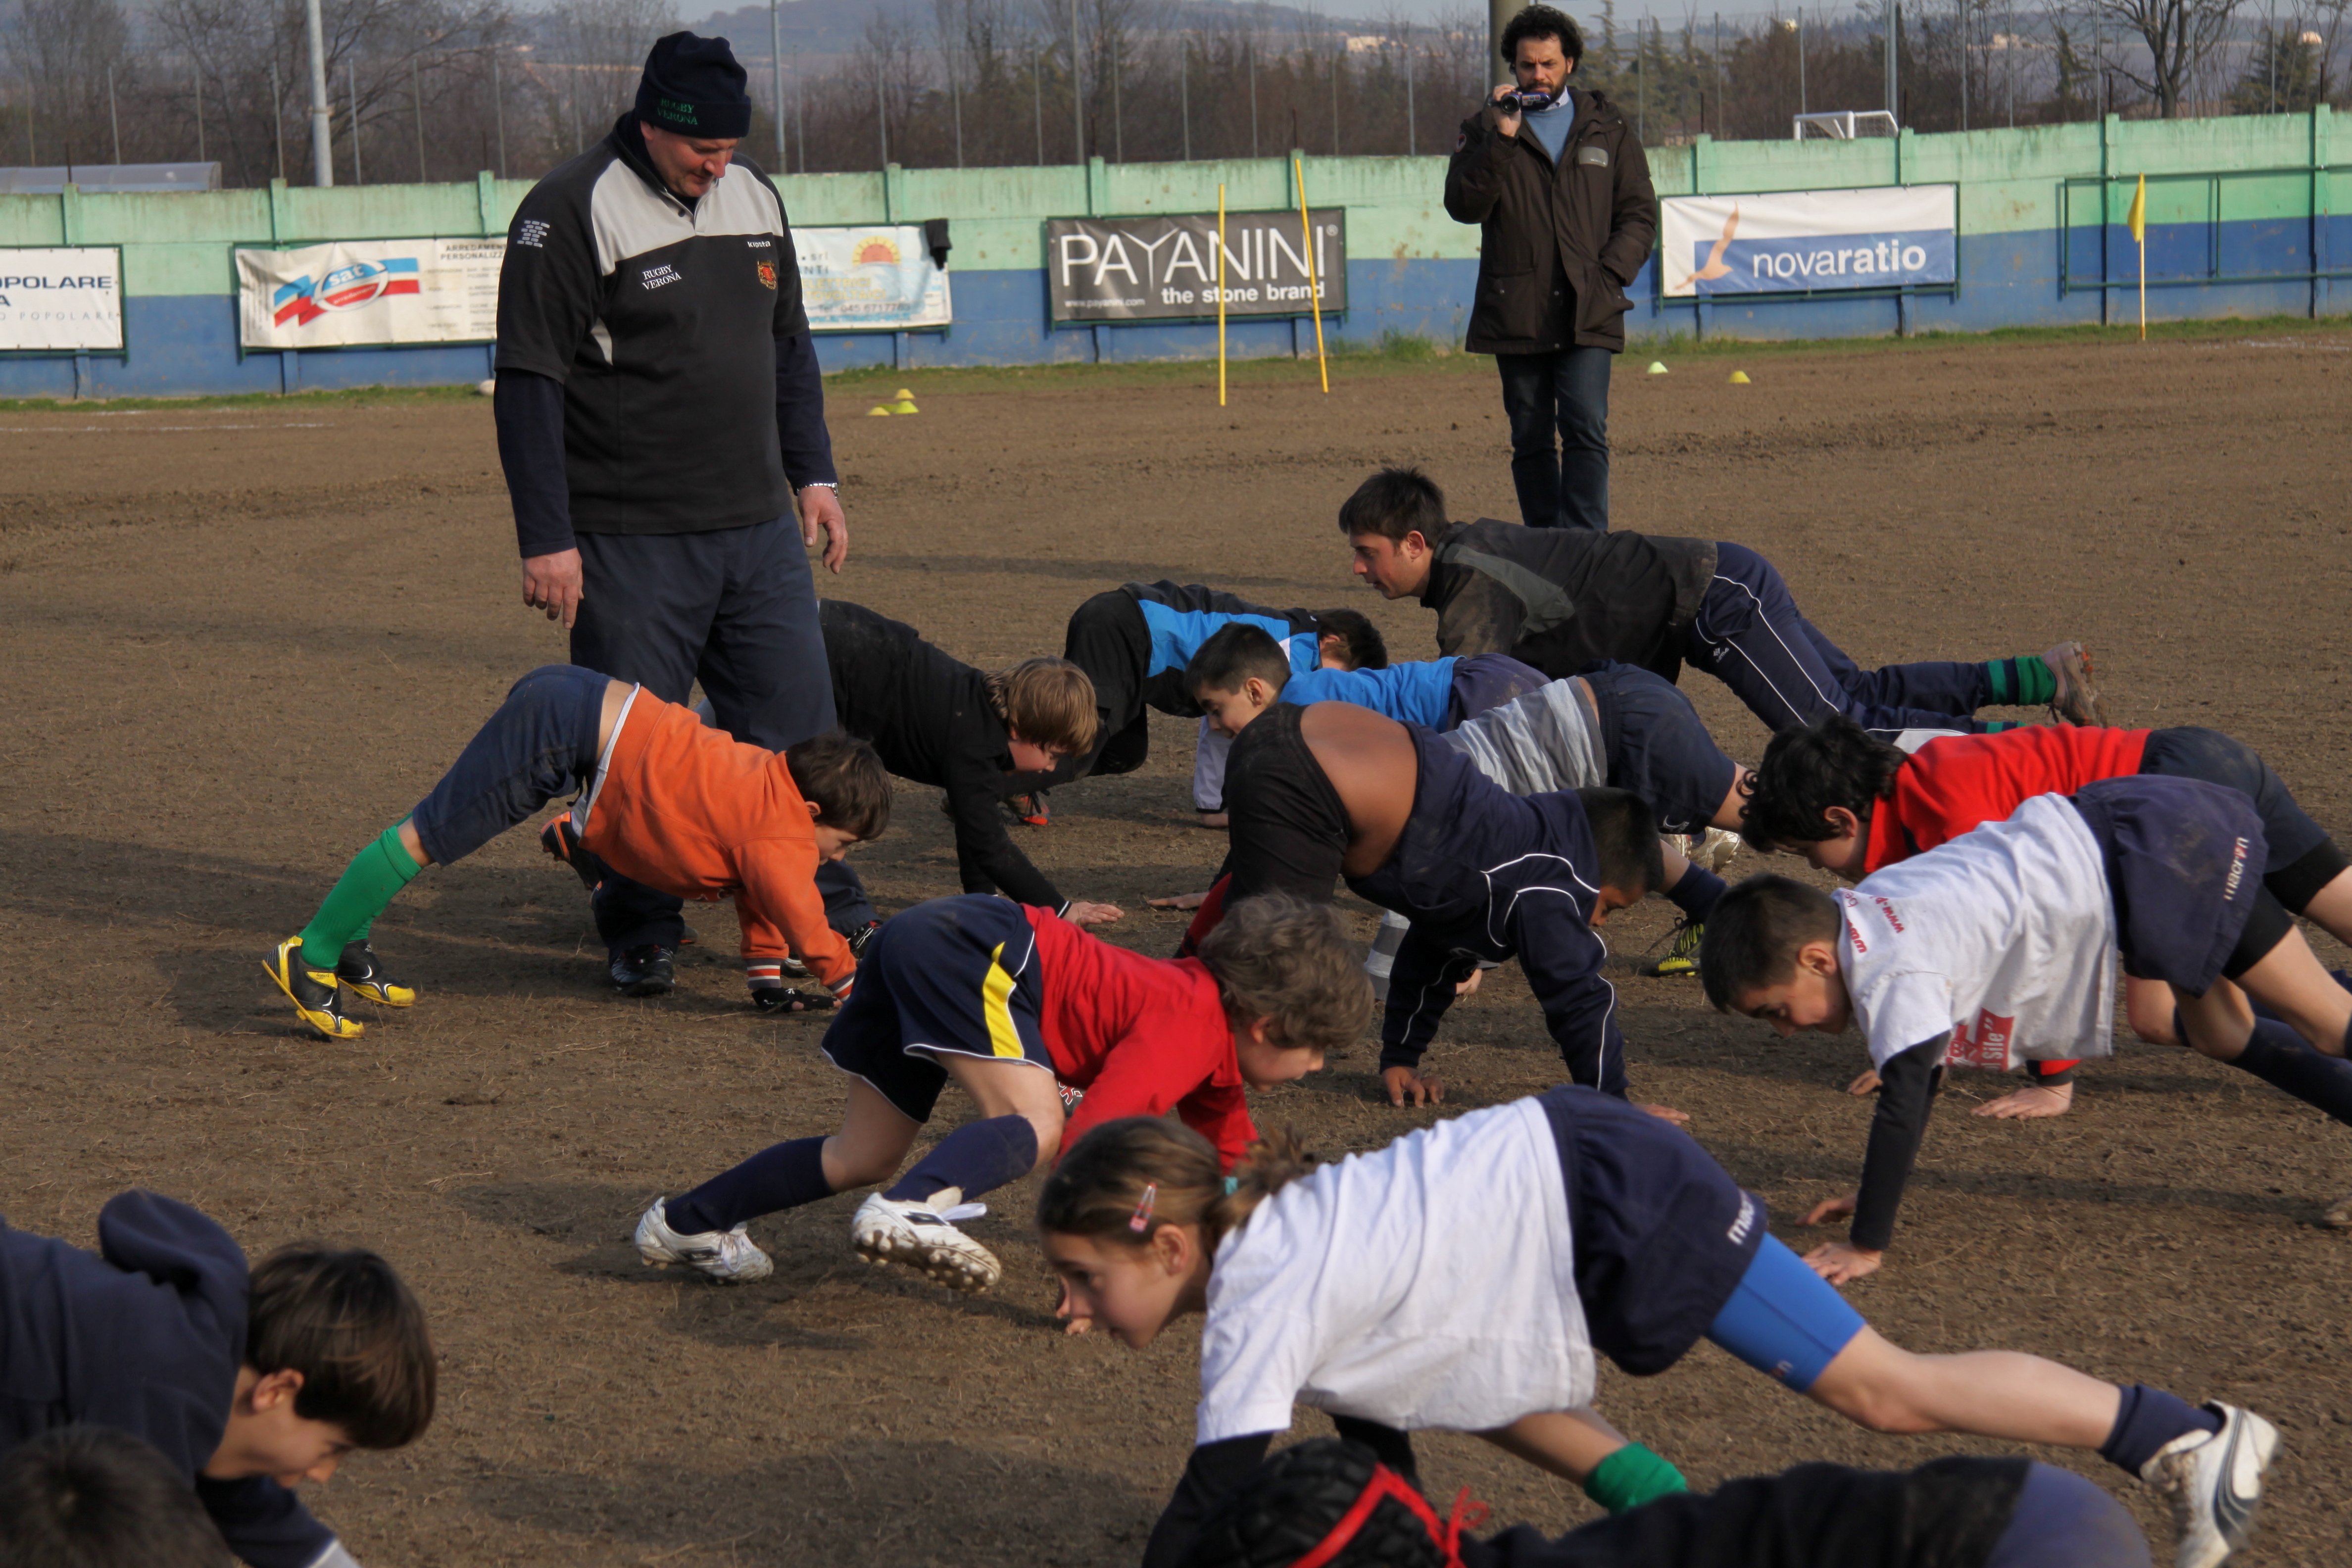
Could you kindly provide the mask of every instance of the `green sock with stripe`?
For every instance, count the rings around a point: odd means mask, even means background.
[[[2046,705],[2055,697],[2057,678],[2039,654],[1992,660],[1984,665],[1991,694],[1988,705],[2032,707]]]
[[[333,971],[347,943],[366,936],[373,920],[422,868],[401,843],[399,824],[394,824],[356,855],[301,933],[303,963],[315,970]]]

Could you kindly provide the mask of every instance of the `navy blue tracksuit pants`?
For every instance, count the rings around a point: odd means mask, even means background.
[[[1981,733],[1990,727],[1971,715],[1992,699],[1990,679],[1982,663],[1926,662],[1863,669],[1803,617],[1777,569],[1758,552],[1736,543],[1718,542],[1717,574],[1688,631],[1685,659],[1724,681],[1773,732],[1809,725],[1839,711],[1882,736],[1907,729],[1943,729]]]
[[[643,686],[659,698],[684,704],[699,679],[720,727],[739,741],[776,751],[837,727],[812,574],[795,517],[789,515],[752,525],[680,534],[579,534],[584,595],[570,643],[572,663]],[[683,935],[682,900],[609,872],[594,900],[599,935],[614,952],[651,942],[675,948]],[[849,930],[873,917],[854,880],[835,862],[820,868],[817,884],[826,894],[829,923]]]

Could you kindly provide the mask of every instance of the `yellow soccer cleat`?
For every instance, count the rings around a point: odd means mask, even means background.
[[[280,942],[265,964],[265,971],[294,1004],[302,1020],[322,1037],[334,1041],[356,1038],[364,1032],[364,1026],[344,1016],[341,1010],[339,980],[335,973],[310,968],[302,959],[299,934]]]
[[[346,944],[335,972],[340,983],[365,999],[383,1005],[404,1008],[414,1005],[418,997],[415,988],[389,978],[368,940],[363,939]]]

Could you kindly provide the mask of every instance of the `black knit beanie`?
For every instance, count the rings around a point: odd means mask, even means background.
[[[751,129],[751,101],[746,90],[746,74],[725,38],[703,38],[690,32],[677,32],[657,40],[646,59],[634,107],[640,121],[684,136],[709,139],[741,139]]]

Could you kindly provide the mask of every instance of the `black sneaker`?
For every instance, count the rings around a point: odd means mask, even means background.
[[[363,1025],[345,1017],[341,1011],[339,984],[335,973],[310,968],[303,961],[299,934],[279,942],[265,963],[265,971],[294,1004],[302,1021],[320,1036],[331,1040],[353,1039],[363,1033]]]
[[[846,934],[845,941],[853,958],[862,963],[866,949],[882,922],[877,921],[869,922],[854,931]]]
[[[659,944],[646,944],[612,955],[608,973],[614,986],[624,995],[641,997],[665,995],[674,990],[675,979],[672,949]]]
[[[417,994],[415,988],[389,978],[368,940],[351,942],[342,952],[335,972],[341,984],[363,998],[383,1005],[404,1008],[415,1005]]]
[[[599,858],[583,847],[581,836],[568,809],[551,820],[542,829],[540,839],[542,849],[556,859],[571,867],[587,889],[593,894],[604,880],[606,871]]]
[[[1698,973],[1697,958],[1703,936],[1702,922],[1683,920],[1675,928],[1671,945],[1664,955],[1640,965],[1636,972],[1643,977],[1659,978],[1677,978],[1696,976]]]
[[[832,1010],[836,1005],[836,999],[823,986],[803,989],[780,986],[757,986],[751,989],[751,1000],[756,1011],[766,1016],[784,1016]]]

